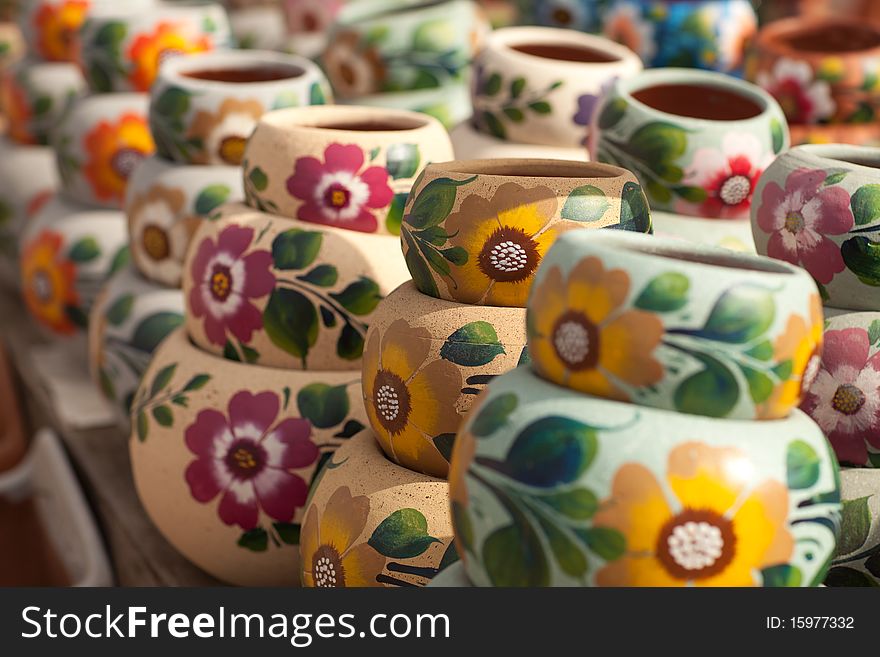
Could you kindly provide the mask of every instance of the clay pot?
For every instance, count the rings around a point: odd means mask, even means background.
[[[412,112],[362,107],[323,106],[278,110],[264,115],[247,144],[244,161],[245,189],[249,204],[262,210],[305,221],[370,233],[398,234],[404,203],[416,177],[427,163],[452,159],[452,148],[448,135],[440,122],[428,116]]]
[[[574,148],[543,146],[531,144],[523,144],[511,142],[478,132],[467,120],[451,130],[450,135],[456,159],[462,160],[481,159],[498,159],[521,158],[566,160],[584,162],[589,160],[589,154],[584,146]]]
[[[284,51],[288,37],[284,23],[282,9],[276,5],[256,6],[229,10],[228,15],[233,42],[236,48],[248,50],[252,49],[265,50]]]
[[[746,48],[757,32],[758,22],[751,2],[746,0],[614,0],[602,18],[604,35],[623,44],[638,54],[648,67],[683,67],[714,70],[725,73],[739,74],[742,70]]]
[[[880,26],[852,17],[839,15],[824,17],[798,17],[772,22],[761,29],[749,58],[747,76],[770,93],[778,100],[791,124],[843,123],[872,123],[880,106]]]
[[[822,288],[824,300],[828,305],[856,310],[872,310],[880,307],[880,246],[880,149],[831,144],[797,147],[780,156],[764,173],[756,190],[752,218],[754,238],[759,252],[805,267]]]
[[[639,175],[653,209],[700,217],[735,219],[748,217],[753,192],[761,173],[789,144],[787,126],[781,108],[771,96],[756,86],[720,74],[682,69],[661,69],[642,73],[633,78],[616,81],[595,113],[590,135],[591,158],[627,168]]]
[[[143,279],[133,267],[129,266],[114,275],[103,289],[91,310],[89,321],[89,364],[92,377],[105,396],[115,407],[119,426],[126,432],[130,430],[130,411],[133,398],[155,350],[169,334],[183,324],[183,293],[178,289],[162,287]]]
[[[687,216],[655,211],[652,215],[655,233],[657,236],[682,239],[694,243],[709,246],[726,248],[734,251],[756,255],[756,251],[750,222],[744,219],[734,220],[720,220]]]
[[[327,37],[327,47],[319,59],[338,97],[353,98],[378,93],[434,88],[452,82],[465,80],[472,59],[489,27],[482,12],[469,0],[362,0],[348,4],[339,11]]]
[[[643,69],[641,59],[630,50],[606,39],[573,31],[548,28],[523,27],[498,30],[488,37],[484,47],[475,60],[474,105],[473,124],[480,132],[513,142],[576,148],[585,144],[592,115],[602,95],[615,79],[631,77]]]
[[[189,341],[183,328],[171,334],[158,349],[134,400],[132,411],[134,431],[129,445],[135,484],[143,506],[161,533],[190,561],[224,582],[245,586],[296,585],[299,581],[298,545],[304,506],[316,476],[338,446],[363,429],[366,419],[360,399],[358,374],[350,372],[294,372],[225,361],[200,350]]]
[[[475,397],[491,379],[528,361],[524,309],[465,305],[437,299],[419,293],[412,282],[407,282],[387,297],[380,305],[372,319],[364,355],[363,384],[364,401],[371,425],[381,446],[391,460],[411,470],[442,478],[446,477],[454,438]]]
[[[364,235],[266,214],[239,204],[225,205],[216,221],[205,222],[194,236],[184,269],[183,286],[187,307],[187,328],[190,336],[201,349],[228,358],[277,368],[301,370],[360,370],[366,332],[381,299],[408,278],[397,240],[388,236]]]
[[[402,247],[413,280],[423,294],[468,304],[524,307],[534,274],[547,250],[561,233],[574,229],[618,228],[641,232],[651,232],[650,214],[644,195],[633,173],[608,165],[545,160],[511,159],[460,161],[429,165],[411,193],[404,215]]]
[[[448,484],[444,481],[412,472],[387,460],[370,431],[365,431],[352,438],[334,454],[316,484],[302,525],[300,551],[303,586],[334,588],[424,586],[438,573],[457,560],[448,508]]]
[[[231,40],[229,23],[224,8],[217,3],[198,0],[194,2],[150,4],[146,7],[117,2],[111,7],[103,7],[94,11],[79,33],[78,59],[91,89],[98,93],[134,91],[147,93],[156,78],[160,66],[171,57],[204,52],[227,47]]]
[[[3,71],[20,60],[25,55],[25,43],[20,30],[15,24],[4,22],[0,24],[0,71]]]
[[[258,120],[265,112],[280,108],[333,102],[328,83],[316,65],[301,57],[264,51],[238,52],[207,53],[173,59],[163,66],[151,91],[150,124],[159,155],[183,163],[241,166],[246,143]]]
[[[495,379],[473,409],[457,439],[450,472],[450,500],[457,547],[472,583],[480,586],[815,586],[822,582],[835,547],[837,515],[840,511],[837,465],[819,428],[798,410],[785,419],[759,423],[684,415],[594,398],[547,383],[524,367]]]
[[[76,102],[66,116],[56,127],[52,135],[52,145],[56,152],[63,190],[69,197],[82,203],[117,209],[122,207],[129,178],[137,166],[146,158],[153,154],[155,148],[147,120],[148,98],[143,94],[101,94],[85,97]]]
[[[19,464],[25,456],[27,449],[26,431],[23,416],[20,398],[18,392],[14,368],[5,346],[0,343],[0,474],[7,472]]]
[[[825,580],[825,586],[880,586],[880,560],[878,547],[880,543],[880,470],[853,469],[843,468],[841,472],[841,495],[843,508],[841,530],[837,551],[830,570]]]
[[[242,201],[244,194],[240,168],[231,166],[205,166],[176,164],[158,157],[145,159],[134,171],[127,187],[125,209],[128,220],[133,262],[147,279],[178,289],[181,285],[184,260],[193,234],[204,219],[212,217],[223,203]]]
[[[880,146],[880,123],[863,124],[811,125],[789,125],[792,146],[796,146],[808,144],[845,144],[859,146]]]
[[[450,130],[459,125],[464,125],[471,118],[473,111],[469,86],[463,82],[455,82],[433,89],[398,92],[385,92],[359,97],[354,100],[342,101],[342,104],[356,104],[362,106],[419,112],[435,118],[441,122],[446,129]]]
[[[761,420],[784,418],[798,405],[817,372],[822,340],[822,308],[817,288],[804,270],[785,263],[676,240],[606,231],[592,233],[575,231],[561,237],[547,255],[535,278],[527,314],[530,353],[535,372],[550,381],[592,395],[691,414],[730,419]]]

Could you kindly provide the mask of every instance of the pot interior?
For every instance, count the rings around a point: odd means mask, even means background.
[[[749,119],[759,116],[763,110],[762,105],[746,95],[735,91],[710,84],[682,83],[666,83],[648,86],[632,92],[632,96],[641,103],[664,113],[691,118],[719,121],[732,121]]]
[[[41,522],[36,504],[33,498],[13,502],[0,496],[0,535],[11,540],[0,540],[0,587],[43,586],[69,586],[70,580],[63,563],[56,552]]]
[[[582,163],[575,162],[538,160],[532,161],[477,160],[470,162],[457,162],[448,169],[453,173],[469,175],[502,176],[534,178],[616,178],[621,174],[604,166],[586,162]]]
[[[831,23],[806,26],[778,36],[778,41],[791,49],[805,52],[842,53],[869,50],[880,46],[880,32],[873,26],[853,23]]]
[[[752,258],[738,255],[732,252],[728,254],[716,252],[708,252],[703,254],[690,250],[680,249],[674,246],[658,245],[651,243],[644,246],[631,244],[627,244],[624,248],[628,251],[667,258],[672,260],[690,262],[724,268],[752,271],[770,274],[781,274],[789,275],[793,272],[783,264],[768,258]]]
[[[337,130],[361,132],[390,132],[411,130],[423,127],[427,123],[414,118],[380,118],[376,118],[348,119],[340,118],[336,120],[330,119],[312,124],[312,127],[330,130]]]
[[[248,83],[263,83],[298,78],[306,72],[298,66],[267,62],[260,64],[255,64],[239,67],[221,67],[201,69],[180,73],[184,77],[207,81],[239,84]]]
[[[569,44],[534,43],[524,43],[511,46],[512,50],[535,57],[553,60],[581,63],[609,63],[619,61],[619,58],[612,54],[583,45]]]

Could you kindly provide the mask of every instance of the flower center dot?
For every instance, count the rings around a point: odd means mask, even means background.
[[[315,553],[313,558],[312,571],[314,580],[316,587],[323,588],[330,588],[345,587],[345,582],[344,572],[339,554],[337,550],[331,546],[327,545],[321,545]]]
[[[484,244],[478,256],[478,266],[481,272],[493,281],[502,282],[517,282],[525,280],[531,276],[540,262],[540,256],[537,245],[533,238],[520,229],[509,226],[505,226],[494,231]]]
[[[384,429],[393,434],[401,432],[406,426],[410,411],[410,395],[405,383],[402,378],[395,374],[386,370],[380,370],[377,374],[373,389],[373,397],[372,402],[378,421]]]
[[[170,254],[170,247],[168,235],[162,228],[154,224],[150,224],[144,228],[142,239],[144,250],[149,257],[155,261],[162,261],[168,258]]]
[[[396,420],[400,411],[400,407],[399,396],[391,386],[387,385],[383,385],[378,389],[376,397],[376,405],[377,409],[384,419],[390,422]]]
[[[231,474],[239,480],[248,480],[258,475],[263,469],[266,459],[266,454],[261,445],[251,440],[238,439],[229,448],[226,455],[225,462]]]
[[[850,384],[843,384],[838,387],[832,399],[831,405],[837,411],[845,415],[854,415],[863,407],[866,401],[866,396],[860,389]]]
[[[243,160],[247,139],[243,137],[233,135],[225,138],[221,141],[218,151],[221,160],[226,163],[233,166],[237,166],[241,164]]]
[[[224,300],[230,295],[232,284],[231,273],[227,267],[219,266],[215,268],[210,280],[211,290],[214,297],[219,300]]]
[[[740,175],[736,175],[727,179],[722,186],[720,192],[720,198],[726,205],[735,206],[747,200],[751,192],[751,181],[746,176]]]
[[[785,218],[784,228],[792,234],[798,234],[805,228],[805,222],[803,216],[799,211],[791,211]]]
[[[490,254],[490,261],[495,269],[503,272],[510,273],[517,272],[525,268],[528,264],[528,255],[526,251],[522,246],[511,241],[506,241],[492,247]]]
[[[667,540],[668,548],[670,554],[677,564],[686,570],[701,570],[714,564],[722,554],[724,542],[719,528],[706,522],[688,522],[674,528]]]
[[[120,178],[127,180],[135,169],[141,162],[144,158],[144,153],[136,149],[130,148],[120,148],[113,156],[111,162],[111,167]]]
[[[559,326],[554,335],[554,345],[557,351],[564,361],[568,363],[580,363],[585,359],[590,347],[589,333],[583,324],[573,321],[566,321]]]
[[[731,521],[717,512],[707,509],[699,510],[686,508],[668,521],[660,531],[656,548],[657,558],[671,576],[684,580],[694,580],[712,577],[724,571],[734,558],[736,551],[736,538]]]
[[[49,275],[44,270],[37,270],[32,277],[32,288],[36,296],[41,303],[47,303],[52,300],[53,288]]]
[[[350,201],[350,194],[347,189],[339,185],[332,185],[325,193],[325,201],[327,205],[335,209],[341,209],[348,206]]]

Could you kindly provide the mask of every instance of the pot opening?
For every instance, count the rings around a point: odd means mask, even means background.
[[[847,157],[839,157],[834,159],[836,159],[842,162],[864,167],[871,168],[880,169],[880,161],[876,160],[863,159],[855,157],[851,158]]]
[[[633,98],[654,109],[665,113],[690,118],[720,121],[733,121],[749,119],[759,116],[764,108],[756,101],[741,93],[710,84],[682,83],[669,83],[650,86],[632,92]]]
[[[630,251],[681,261],[690,262],[724,268],[751,271],[772,274],[792,274],[791,270],[781,263],[768,258],[752,258],[731,253],[730,255],[714,252],[703,254],[681,250],[672,246],[652,245],[643,246],[637,245],[628,245],[624,248]]]
[[[43,525],[34,498],[13,502],[0,496],[0,536],[15,537],[15,540],[0,541],[0,587],[43,586],[61,587],[70,585],[70,578]]]
[[[584,163],[548,160],[528,161],[478,160],[470,162],[456,162],[447,170],[451,172],[466,175],[486,175],[539,178],[617,178],[620,174],[610,167],[603,165],[585,162]]]
[[[350,119],[331,120],[314,124],[313,127],[330,130],[352,131],[359,132],[391,132],[411,130],[423,127],[427,124],[415,118],[410,119],[402,118]]]
[[[298,78],[306,72],[298,66],[273,63],[265,63],[239,67],[223,67],[194,70],[180,73],[184,77],[207,81],[239,84],[246,83],[263,83]]]
[[[846,23],[829,23],[796,29],[788,34],[778,35],[778,41],[792,49],[805,52],[840,53],[869,50],[880,46],[880,32],[875,28],[869,25]]]
[[[535,57],[560,61],[583,63],[608,63],[620,61],[618,56],[587,46],[571,44],[528,43],[511,46],[512,50]]]

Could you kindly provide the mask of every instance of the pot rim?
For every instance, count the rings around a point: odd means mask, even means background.
[[[324,105],[320,106],[307,106],[270,111],[260,118],[254,131],[254,135],[264,130],[279,132],[288,138],[295,132],[302,132],[327,136],[339,136],[347,134],[373,135],[380,139],[393,139],[426,131],[441,130],[447,133],[438,120],[427,115],[411,111],[354,105]],[[390,122],[399,123],[401,128],[388,130],[351,130],[347,125],[372,122],[386,124]]]
[[[829,168],[828,164],[842,164],[856,171],[866,172],[871,177],[880,179],[880,147],[863,146],[846,144],[805,144],[791,149],[786,155],[790,155],[802,160],[814,161],[819,168]],[[872,167],[871,161],[875,163]]]
[[[569,73],[583,72],[586,67],[601,69],[619,69],[628,65],[637,65],[640,71],[644,67],[639,56],[628,48],[605,37],[562,28],[531,26],[504,27],[489,34],[483,47],[484,51],[494,50],[521,65],[534,65],[556,69],[562,69]],[[584,47],[615,57],[613,61],[597,62],[580,62],[552,59],[529,54],[516,50],[516,46],[526,45],[538,45]]]
[[[880,56],[880,23],[868,20],[854,19],[843,16],[795,16],[771,22],[760,30],[754,44],[756,51],[763,51],[773,55],[801,59],[832,57],[847,58],[859,58],[870,55]],[[785,41],[785,37],[792,37],[803,33],[820,29],[838,29],[841,28],[854,28],[860,31],[872,31],[877,37],[877,46],[864,49],[844,51],[830,50],[801,50],[790,45]]]
[[[365,24],[390,20],[405,15],[412,15],[425,11],[444,7],[442,13],[446,14],[447,6],[458,6],[470,8],[473,4],[468,0],[361,0],[360,2],[347,4],[342,7],[337,15],[331,30],[335,31],[356,28]]]
[[[430,173],[450,173],[464,175],[479,175],[481,180],[490,180],[498,184],[509,181],[510,178],[538,178],[544,182],[592,179],[602,179],[611,180],[623,178],[635,180],[634,175],[626,169],[612,165],[598,162],[537,158],[481,158],[483,159],[459,160],[430,164],[425,168],[426,176]],[[547,175],[543,172],[558,171],[560,175]]]

